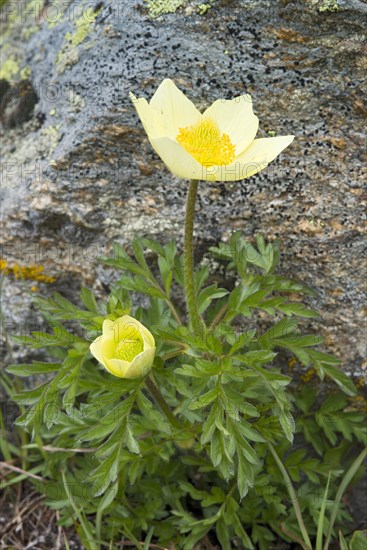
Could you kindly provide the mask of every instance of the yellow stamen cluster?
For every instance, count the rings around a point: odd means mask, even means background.
[[[179,129],[176,139],[179,144],[199,162],[206,167],[228,165],[235,159],[235,147],[227,134],[221,134],[220,130],[215,122],[210,119],[203,119],[194,125]]]
[[[132,361],[138,354],[142,352],[144,348],[142,339],[124,339],[119,342],[117,346],[115,351],[114,358],[126,361]]]
[[[9,266],[6,260],[0,259],[0,270],[6,275],[12,274],[16,279],[28,279],[48,283],[53,283],[56,279],[43,273],[44,269],[43,265],[38,265],[22,266],[15,262],[12,266]]]

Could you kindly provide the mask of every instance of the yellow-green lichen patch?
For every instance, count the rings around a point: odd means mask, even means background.
[[[152,18],[156,18],[169,13],[174,13],[176,10],[184,5],[184,0],[145,0],[149,10],[149,14]]]
[[[46,17],[45,17],[48,23],[48,26],[50,29],[56,27],[60,22],[64,20],[64,15],[67,8],[67,4],[65,3],[56,3],[53,5],[47,6],[47,10]]]
[[[21,80],[25,80],[29,78],[31,74],[31,69],[28,65],[24,67],[20,70],[20,78]]]
[[[80,17],[76,20],[75,25],[75,33],[66,33],[65,40],[69,42],[73,46],[77,46],[82,43],[88,34],[92,25],[100,10],[95,11],[91,8],[87,8]]]
[[[79,60],[79,55],[77,47],[82,43],[94,27],[95,20],[101,8],[95,11],[91,8],[88,8],[82,11],[75,23],[75,28],[74,32],[68,32],[65,34],[63,46],[56,59],[57,71],[60,75],[64,71],[66,67],[74,65]]]
[[[318,7],[318,11],[321,13],[328,12],[334,12],[341,11],[342,9],[341,5],[339,4],[337,0],[322,0]]]
[[[205,15],[207,11],[211,8],[211,4],[205,3],[203,3],[198,5],[198,14],[201,15]]]
[[[28,78],[30,73],[30,69],[26,67],[22,68],[26,52],[26,46],[28,39],[40,29],[42,22],[40,15],[44,5],[44,0],[29,0],[24,3],[9,2],[4,8],[4,22],[3,20],[0,41],[0,47],[2,62],[0,70],[0,77],[9,80],[13,80],[19,77],[22,79]]]
[[[0,77],[1,79],[12,80],[13,77],[18,73],[20,69],[18,64],[15,60],[13,56],[11,56],[3,63],[1,68],[0,71]]]

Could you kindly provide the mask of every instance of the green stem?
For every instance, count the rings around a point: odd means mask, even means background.
[[[182,322],[177,312],[177,311],[171,301],[167,297],[166,302],[173,315],[175,319],[179,325],[182,325]]]
[[[359,468],[366,458],[367,454],[367,449],[364,449],[358,456],[347,471],[342,479],[336,494],[334,503],[331,512],[328,529],[327,537],[324,545],[323,550],[328,550],[332,534],[332,530],[335,522],[342,497],[345,491],[350,483],[357,472]]]
[[[184,275],[186,300],[189,317],[193,332],[198,335],[200,335],[202,330],[202,324],[198,313],[195,288],[194,275],[193,237],[194,220],[195,212],[195,205],[199,180],[191,180],[190,183],[187,199],[185,224],[184,247]]]
[[[302,515],[301,509],[298,501],[297,496],[287,471],[275,450],[269,441],[267,444],[281,472],[291,500],[297,519],[300,530],[301,531],[303,540],[307,548],[311,549],[312,547],[311,543]]]
[[[155,384],[151,378],[147,377],[145,380],[146,385],[168,420],[173,427],[177,429],[181,429],[180,423],[174,415],[159,389]]]
[[[225,303],[219,311],[213,320],[209,328],[209,331],[212,331],[216,327],[223,317],[227,311],[228,307],[228,303]]]

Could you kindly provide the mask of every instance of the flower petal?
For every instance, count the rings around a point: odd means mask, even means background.
[[[233,161],[230,165],[215,166],[208,168],[208,174],[210,171],[212,178],[216,181],[236,181],[248,178],[262,170],[273,160],[293,141],[294,136],[280,136],[272,138],[262,138],[254,140],[248,148]]]
[[[145,130],[148,136],[152,138],[159,137],[163,136],[165,132],[163,127],[161,118],[158,112],[153,109],[148,103],[145,98],[136,98],[134,94],[130,93],[130,97],[136,109]]]
[[[140,329],[140,333],[143,339],[144,345],[144,350],[149,349],[147,348],[155,347],[155,341],[153,336],[148,329],[142,325],[141,325]]]
[[[204,112],[203,117],[211,119],[216,122],[222,133],[228,134],[232,144],[236,146],[236,154],[238,155],[246,149],[254,139],[257,132],[259,123],[258,117],[253,113],[251,95],[242,95],[230,100],[218,99]]]
[[[90,350],[92,354],[99,362],[103,364],[103,335],[99,336],[92,342],[90,346]]]
[[[206,170],[204,166],[197,161],[174,140],[167,137],[149,140],[156,152],[173,174],[181,178],[188,179],[195,179],[199,180],[206,179]]]
[[[168,136],[175,139],[180,129],[194,124],[201,119],[202,115],[198,109],[194,105],[176,86],[170,79],[165,79],[160,85],[150,101],[149,106],[156,111],[159,120],[164,130],[164,135]]]
[[[107,371],[116,376],[121,378],[125,378],[126,374],[129,369],[131,365],[131,363],[130,362],[117,359],[108,359],[103,364]]]
[[[131,363],[129,369],[125,373],[124,377],[128,379],[133,379],[142,377],[146,375],[150,371],[153,364],[155,353],[155,348],[151,348],[136,356]]]
[[[115,320],[115,325],[116,334],[119,343],[123,339],[135,339],[139,337],[139,335],[147,337],[149,341],[153,341],[152,345],[155,345],[154,339],[146,327],[136,319],[128,315],[125,315]],[[148,335],[150,335],[150,339],[149,340]]]

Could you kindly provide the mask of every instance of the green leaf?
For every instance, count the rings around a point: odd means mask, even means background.
[[[25,364],[11,365],[5,369],[10,373],[18,376],[23,377],[31,376],[37,374],[45,374],[57,371],[61,368],[61,363],[52,363],[35,361],[31,364]]]
[[[208,361],[208,362],[198,360],[194,365],[187,364],[183,364],[180,368],[175,369],[174,373],[184,376],[188,377],[201,378],[207,378],[217,375],[221,370],[221,366],[219,362],[216,364]]]
[[[276,339],[284,337],[295,332],[297,328],[297,321],[290,319],[283,319],[274,325],[266,332],[259,338],[259,343],[262,347],[266,348],[273,347],[273,343]]]
[[[144,421],[147,427],[147,428],[167,434],[171,434],[171,427],[169,423],[165,417],[140,390],[137,394],[137,403],[141,412],[144,417]]]
[[[359,530],[354,532],[350,541],[350,550],[367,550],[367,531],[361,531]]]
[[[13,395],[13,400],[17,403],[25,405],[32,405],[37,403],[44,391],[50,384],[50,382],[47,382],[42,385],[38,386],[38,387],[31,390],[22,390],[20,393]]]
[[[236,413],[241,412],[243,415],[253,417],[258,417],[260,414],[256,407],[249,402],[245,401],[244,396],[240,393],[232,389],[227,384],[222,390],[227,398],[228,404],[226,404],[226,412],[236,418]]]
[[[149,248],[159,256],[165,257],[165,251],[163,247],[156,241],[152,239],[146,238],[141,238],[140,240],[141,244],[147,248]]]
[[[208,405],[218,397],[218,389],[219,388],[215,387],[210,390],[204,394],[203,394],[198,398],[193,400],[189,406],[189,410],[196,410],[196,409],[204,407]]]
[[[202,427],[201,444],[204,445],[210,440],[213,434],[216,429],[216,423],[215,421],[217,417],[218,413],[218,407],[217,403],[214,403]]]
[[[132,462],[128,472],[129,480],[132,486],[134,484],[137,478],[139,471],[139,469],[141,464],[141,460],[142,459],[138,458],[133,462]]]
[[[250,423],[246,421],[242,418],[239,422],[239,429],[245,438],[249,439],[251,441],[260,442],[264,442],[266,441],[264,437],[256,430],[254,429]]]
[[[207,266],[203,266],[203,267],[196,272],[195,272],[194,276],[195,284],[195,288],[197,292],[200,290],[208,278],[209,276],[209,270]]]
[[[303,303],[287,303],[285,304],[277,306],[279,310],[289,316],[296,315],[301,317],[310,318],[316,318],[320,317],[319,313],[316,311],[306,307]]]
[[[149,280],[154,281],[154,277],[145,259],[143,247],[141,242],[139,238],[137,238],[133,240],[132,244],[132,248],[134,252],[135,257],[138,263],[143,270],[145,275]]]
[[[262,364],[272,362],[274,358],[277,354],[271,351],[267,350],[257,350],[255,351],[250,351],[244,354],[238,355],[235,356],[235,359],[239,360],[247,365],[252,366],[256,365],[258,363]]]
[[[216,524],[216,534],[221,545],[222,550],[231,550],[232,547],[231,544],[227,526],[223,519],[220,519]]]
[[[100,314],[97,302],[96,301],[94,294],[91,290],[85,287],[82,287],[81,294],[81,299],[86,308],[90,311],[95,313]]]
[[[100,502],[99,503],[97,513],[101,514],[101,513],[109,507],[113,502],[116,496],[118,489],[118,484],[114,484],[103,496]]]
[[[293,443],[295,427],[295,423],[292,415],[287,411],[282,411],[279,416],[280,423],[285,434],[288,440],[292,443]]]
[[[240,454],[238,454],[237,484],[237,486],[241,500],[246,496],[250,488],[253,487],[254,481],[254,474],[252,465]]]
[[[81,441],[89,441],[104,438],[115,430],[116,427],[122,425],[125,421],[127,416],[130,412],[131,408],[134,403],[135,397],[133,394],[121,402],[118,402],[111,410],[100,419],[98,419],[95,425],[82,431],[79,437]]]
[[[164,248],[166,258],[170,266],[173,267],[174,265],[177,252],[176,242],[172,239]]]
[[[328,376],[334,380],[337,384],[347,395],[351,396],[356,395],[357,391],[353,382],[346,374],[339,369],[331,365],[324,363],[315,363],[315,368],[319,371],[325,372]]]
[[[106,490],[110,484],[115,482],[117,478],[120,454],[121,447],[119,447],[102,461],[98,467],[91,473],[91,478],[95,485],[96,486],[95,495],[96,496],[102,495]]]
[[[221,298],[229,293],[229,291],[225,289],[221,288],[217,289],[217,284],[214,284],[208,287],[207,287],[199,293],[197,303],[198,301],[198,310],[199,314],[203,313],[210,305],[213,300]]]
[[[129,451],[135,454],[140,454],[140,448],[138,443],[134,436],[134,435],[128,423],[125,428],[124,434],[124,438],[123,438],[126,443],[127,447]]]
[[[250,550],[254,550],[254,547],[249,536],[244,529],[239,518],[237,514],[235,514],[233,520],[233,522],[234,530],[236,534],[240,539],[242,544],[244,545],[246,549]]]
[[[256,329],[252,329],[240,335],[237,339],[233,344],[230,350],[230,355],[232,355],[242,348],[248,346],[248,345],[254,338],[256,333]]]
[[[210,452],[210,456],[214,467],[217,467],[220,463],[222,459],[223,453],[223,447],[222,434],[219,430],[215,430],[213,433],[211,440]]]
[[[172,282],[173,278],[173,273],[172,268],[168,262],[165,257],[159,257],[158,259],[158,263],[160,271],[166,294],[169,295]]]
[[[350,550],[346,541],[344,537],[343,536],[341,531],[339,531],[339,536],[340,550]]]

